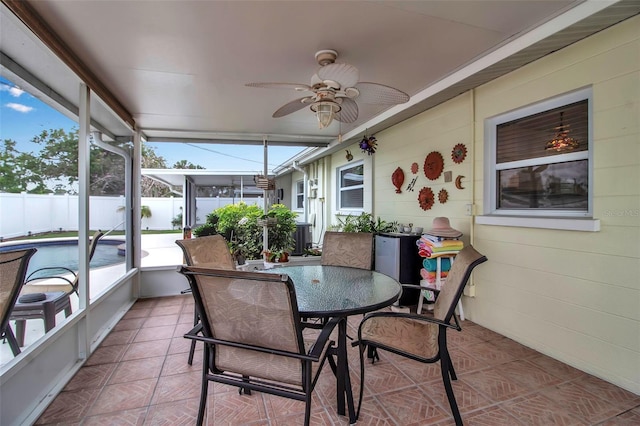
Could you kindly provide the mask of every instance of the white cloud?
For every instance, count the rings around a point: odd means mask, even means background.
[[[15,103],[7,103],[5,106],[19,112],[24,113],[28,113],[34,110],[34,108],[32,107],[21,104]]]
[[[12,87],[9,89],[9,93],[14,97],[20,97],[24,92],[23,90],[17,87]]]
[[[0,90],[9,92],[10,95],[17,98],[18,97],[25,93],[23,90],[16,86],[12,86],[7,84],[1,84],[0,86]]]

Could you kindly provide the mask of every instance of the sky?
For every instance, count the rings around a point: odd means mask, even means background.
[[[22,90],[4,77],[0,77],[0,140],[10,139],[15,141],[17,150],[23,152],[38,152],[42,146],[29,141],[44,130],[57,129],[61,128],[67,131],[78,127],[77,123],[54,109],[37,98]],[[263,171],[263,158],[264,154],[262,146],[254,145],[245,146],[239,145],[205,144],[161,143],[147,143],[146,145],[153,148],[157,154],[165,158],[168,167],[181,160],[185,160],[208,169],[259,172]],[[296,154],[304,149],[303,147],[269,147],[268,154],[268,161],[270,169],[282,164]]]

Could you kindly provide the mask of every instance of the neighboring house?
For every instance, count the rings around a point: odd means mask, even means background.
[[[306,200],[315,243],[321,241],[322,233],[337,222],[337,215],[370,212],[384,219],[429,228],[435,216],[448,216],[453,226],[463,232],[465,243],[471,243],[490,260],[475,273],[463,301],[467,318],[534,349],[640,395],[640,153],[640,17],[635,17],[472,90],[375,135],[379,145],[374,155],[363,153],[356,144],[345,148],[354,156],[349,162],[344,148],[311,162],[298,158],[299,164],[307,174]],[[565,152],[543,147],[554,134],[539,135],[534,127],[524,123],[512,142],[497,129],[502,123],[519,124],[532,115],[543,121],[549,130],[562,126],[579,140],[580,147]],[[444,174],[431,181],[424,174],[425,157],[434,150],[444,157],[444,172],[451,172],[452,180],[445,183]],[[297,202],[304,173],[291,169],[280,181],[290,183],[291,199]],[[423,211],[417,199],[421,188],[430,187],[436,200],[431,208]],[[405,172],[401,193],[397,194],[390,178],[398,166]],[[452,161],[452,149],[458,144],[465,144],[467,157],[459,164]],[[509,148],[519,151],[513,159],[498,153],[499,165],[495,165],[496,136],[500,153]],[[531,180],[528,171],[551,171],[542,177]],[[540,144],[539,157],[524,148],[533,144]],[[449,193],[445,204],[439,202],[438,195],[443,188]],[[562,111],[565,123],[552,123]],[[463,176],[460,190],[454,185],[457,176]],[[580,118],[566,124],[572,111]],[[500,183],[491,178],[500,174],[504,178]],[[417,173],[412,173],[412,163],[418,163]],[[416,177],[414,189],[407,188]]]

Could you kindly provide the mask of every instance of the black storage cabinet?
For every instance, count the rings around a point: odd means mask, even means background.
[[[375,270],[392,277],[402,284],[412,284],[419,285],[421,280],[420,271],[422,262],[422,258],[418,255],[418,248],[416,244],[421,235],[417,235],[396,233],[385,233],[375,236]],[[420,290],[416,289],[404,289],[399,301],[399,305],[417,305],[419,298]]]

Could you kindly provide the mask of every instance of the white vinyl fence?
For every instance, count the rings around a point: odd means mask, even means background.
[[[78,231],[78,195],[54,195],[0,193],[0,240],[45,232],[60,231]],[[119,230],[124,229],[124,210],[125,200],[123,196],[118,197],[94,196],[90,199],[90,228],[106,231],[113,229]],[[142,218],[142,229],[157,230],[172,229],[171,220],[182,212],[183,198],[151,198],[143,197],[140,205],[148,206],[151,212],[151,218]],[[196,197],[197,224],[204,223],[207,215],[217,208],[240,201],[239,199],[218,197],[214,198],[206,198]],[[243,199],[248,204],[256,204],[262,207],[262,198]]]

